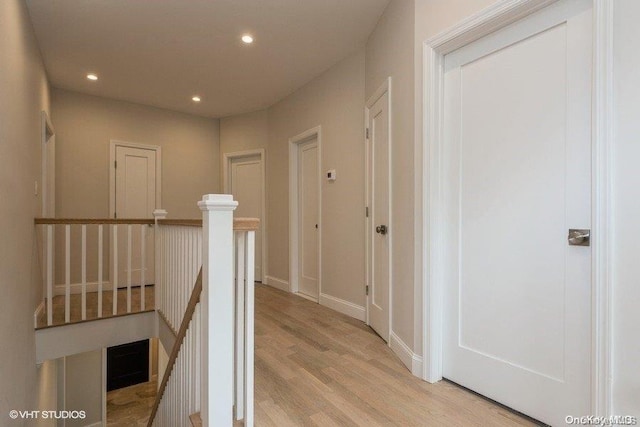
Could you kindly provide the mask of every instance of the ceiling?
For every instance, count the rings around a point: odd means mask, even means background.
[[[55,87],[210,117],[222,117],[266,108],[294,91],[346,56],[363,46],[390,0],[64,0],[26,0],[51,84]],[[256,41],[250,45],[243,44],[240,39],[245,32],[253,35]],[[94,83],[85,78],[88,72],[95,72],[100,79]],[[195,104],[190,98],[197,93],[203,100]]]

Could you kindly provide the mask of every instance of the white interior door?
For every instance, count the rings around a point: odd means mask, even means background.
[[[298,292],[317,300],[319,297],[318,276],[319,262],[318,264],[319,248],[318,230],[319,224],[319,177],[317,136],[307,142],[300,144],[298,150],[298,256]]]
[[[591,0],[564,0],[446,56],[444,91],[444,191],[447,226],[445,233],[444,349],[442,370],[446,378],[551,425],[564,425],[567,414],[590,414],[591,254],[590,247],[568,245],[568,229],[590,229],[591,189],[590,145],[592,20]]]
[[[229,170],[229,190],[235,199],[239,203],[234,215],[237,217],[244,217],[259,218],[263,224],[262,212],[263,206],[263,190],[264,186],[263,177],[263,164],[260,154],[231,159]],[[263,281],[262,254],[263,249],[262,240],[262,225],[256,233],[255,240],[255,279],[259,281]]]
[[[140,218],[153,218],[153,212],[156,207],[156,189],[157,181],[156,170],[157,154],[155,150],[116,145],[115,150],[115,214],[117,218],[125,219]],[[118,287],[126,287],[128,278],[128,225],[118,225]],[[134,224],[131,228],[131,279],[134,286],[140,285],[142,264],[141,251],[141,233],[140,226]],[[154,284],[154,251],[153,228],[148,226],[145,233],[145,284]]]
[[[390,257],[391,253],[390,226],[390,157],[389,94],[388,87],[380,96],[375,99],[368,108],[368,124],[369,134],[367,155],[368,171],[368,195],[369,219],[367,223],[368,259],[368,294],[367,303],[369,324],[385,341],[389,342],[390,324],[390,286],[391,280]]]

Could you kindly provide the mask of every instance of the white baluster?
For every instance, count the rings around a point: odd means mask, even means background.
[[[98,317],[102,317],[102,313],[103,297],[102,293],[103,291],[103,226],[101,223],[98,227]]]
[[[245,295],[245,366],[245,381],[244,388],[245,394],[244,398],[245,404],[244,423],[244,427],[253,427],[254,417],[254,304],[254,296],[255,284],[254,280],[255,272],[255,231],[248,231],[246,234],[246,250],[245,254],[246,260],[245,266],[246,270]]]
[[[236,326],[235,330],[236,358],[235,364],[236,378],[235,386],[236,392],[236,420],[244,419],[244,395],[245,345],[245,337],[244,337],[245,323],[245,233],[240,231],[234,233],[236,246],[234,251],[235,255],[236,277]]]
[[[145,286],[146,252],[146,229],[147,225],[143,224],[141,226],[141,254],[140,252],[141,260],[140,287],[140,296],[141,300],[140,305],[140,310],[144,311],[146,306],[145,297]]]
[[[117,302],[118,280],[118,225],[114,224],[112,227],[113,235],[113,277],[112,290],[113,300],[112,305],[113,307],[112,312],[113,316],[117,314]]]
[[[65,227],[65,322],[68,323],[70,322],[70,225],[66,224]]]
[[[47,225],[47,271],[46,275],[47,285],[47,323],[50,327],[53,322],[53,260],[54,256],[53,247],[53,225]]]
[[[198,205],[203,212],[203,291],[201,299],[202,319],[202,356],[201,413],[204,426],[220,425],[229,426],[233,424],[233,390],[234,386],[233,371],[234,362],[232,349],[234,345],[233,330],[233,268],[232,264],[233,242],[233,211],[237,206],[231,195],[205,195]]]
[[[132,275],[132,225],[128,223],[127,228],[127,313],[131,313],[131,297]]]
[[[81,312],[82,320],[86,320],[86,300],[87,284],[86,271],[87,267],[86,246],[86,237],[87,227],[84,223],[81,228],[81,263],[82,261],[81,270],[81,287],[82,285],[81,293]]]

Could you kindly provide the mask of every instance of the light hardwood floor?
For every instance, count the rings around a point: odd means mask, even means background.
[[[53,307],[53,321],[52,326],[65,324],[65,296],[61,295],[53,297],[52,305]],[[93,320],[98,318],[98,292],[87,292],[86,300],[87,320]],[[70,323],[75,323],[82,320],[81,303],[81,294],[72,294],[70,297]],[[109,317],[113,315],[113,293],[110,289],[109,291],[103,291],[103,296],[102,317]],[[117,294],[117,315],[127,314],[127,289],[118,289]],[[141,287],[133,287],[131,290],[131,313],[136,313],[141,311]],[[145,286],[145,310],[155,309],[154,289],[154,285]],[[37,328],[46,327],[47,323],[46,303],[45,308],[39,315],[37,319]]]
[[[521,426],[536,425],[531,421],[462,388],[447,382],[428,384],[411,375],[382,339],[363,323],[304,299],[263,285],[256,285],[255,424],[259,426],[455,426]]]
[[[142,427],[147,425],[148,419],[155,399],[157,387],[157,381],[151,381],[120,389],[111,391],[107,393],[107,427],[134,426]]]

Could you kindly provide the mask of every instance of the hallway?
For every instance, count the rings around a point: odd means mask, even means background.
[[[534,425],[531,421],[461,388],[447,382],[428,384],[411,375],[389,348],[373,331],[361,322],[304,299],[264,285],[256,284],[255,388],[255,418],[257,426],[299,426],[303,425],[336,426],[360,425],[367,426],[387,426],[391,425],[412,426],[440,425],[455,426],[489,426]]]

